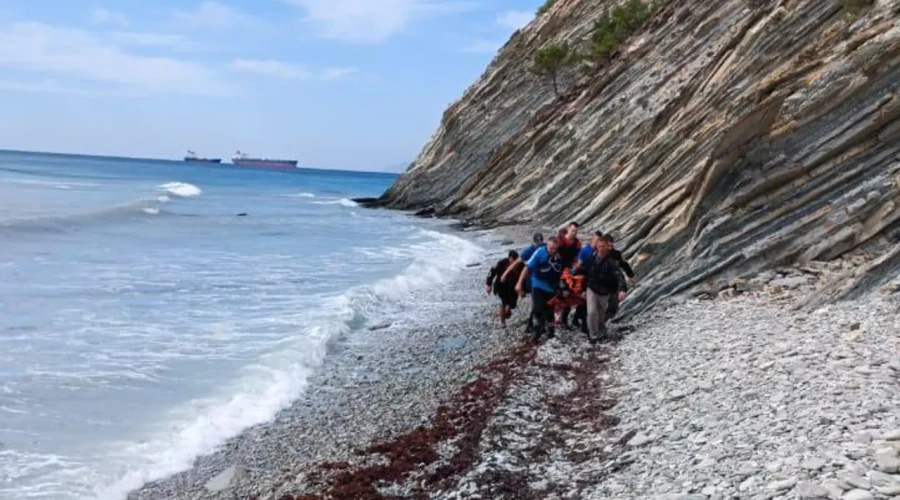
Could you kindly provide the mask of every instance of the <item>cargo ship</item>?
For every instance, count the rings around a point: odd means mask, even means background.
[[[232,163],[237,166],[243,166],[267,168],[284,168],[288,169],[293,168],[297,168],[297,161],[293,160],[258,158],[249,157],[244,153],[237,151],[234,158],[232,158]]]
[[[184,162],[196,162],[203,163],[220,164],[222,160],[219,158],[202,158],[197,156],[195,152],[189,150],[184,158]]]

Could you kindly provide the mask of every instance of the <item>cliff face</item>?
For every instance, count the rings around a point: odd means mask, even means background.
[[[535,50],[556,40],[582,44],[600,13],[614,2],[607,0],[557,0],[551,10],[512,37],[483,75],[443,116],[442,125],[410,168],[378,202],[390,208],[425,209],[482,223],[528,222],[555,225],[572,219],[618,235],[621,246],[637,265],[642,284],[629,300],[634,311],[675,293],[768,268],[834,259],[863,248],[875,256],[819,294],[830,299],[862,292],[887,283],[900,262],[900,147],[900,0],[881,0],[852,22],[836,0],[665,0],[651,21],[629,38],[613,62],[593,68],[567,83],[565,95],[557,99],[546,81],[529,72]]]

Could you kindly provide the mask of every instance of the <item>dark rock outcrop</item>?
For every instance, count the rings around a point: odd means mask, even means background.
[[[510,220],[560,224],[572,218],[620,235],[621,245],[637,267],[642,283],[627,303],[633,311],[707,282],[755,273],[766,268],[835,258],[862,247],[879,249],[883,256],[827,294],[833,300],[884,285],[900,268],[900,251],[890,249],[900,235],[900,0],[881,0],[853,21],[835,0],[720,0],[667,0],[647,25],[631,37],[613,60],[584,71],[561,98],[529,70],[535,49],[555,41],[583,43],[599,13],[615,2],[599,0],[557,0],[552,9],[512,37],[483,75],[444,115],[441,126],[408,171],[376,203],[383,207],[422,210],[496,226]]]

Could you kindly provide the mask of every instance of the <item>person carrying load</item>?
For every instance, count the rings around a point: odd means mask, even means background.
[[[544,247],[544,238],[542,233],[535,232],[532,239],[532,244],[524,248],[520,253],[519,257],[512,262],[503,273],[499,279],[503,282],[509,281],[515,284],[524,266],[540,248]],[[526,333],[530,334],[533,332],[534,324],[533,316],[528,315]],[[525,280],[524,285],[524,295],[530,295],[532,291],[530,280]]]
[[[554,310],[554,324],[559,327],[564,321],[564,316],[565,311],[585,306],[586,302],[584,297],[585,287],[585,276],[580,274],[574,274],[569,268],[564,268],[562,275],[560,292],[551,300],[549,304]]]
[[[501,303],[498,315],[500,319],[502,328],[506,328],[506,320],[511,317],[512,312],[517,306],[518,296],[515,290],[515,285],[518,281],[519,271],[513,271],[511,275],[506,273],[507,269],[519,258],[519,254],[515,250],[511,250],[506,258],[501,259],[492,267],[486,280],[486,291],[488,295],[492,293],[500,298]],[[502,279],[503,275],[507,277],[507,280]]]
[[[609,319],[608,312],[611,297],[615,296],[618,302],[625,300],[627,289],[627,284],[618,262],[612,256],[613,240],[608,234],[598,239],[598,247],[595,253],[585,263],[584,268],[587,279],[587,309],[589,336],[592,343],[599,342],[607,336],[606,320]]]

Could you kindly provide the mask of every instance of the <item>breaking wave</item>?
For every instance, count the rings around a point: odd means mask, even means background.
[[[127,455],[140,457],[141,463],[113,484],[97,492],[99,500],[123,500],[130,491],[151,482],[190,468],[196,457],[211,453],[225,441],[252,426],[270,421],[276,413],[293,403],[307,389],[309,376],[322,364],[330,343],[368,321],[376,321],[383,310],[401,307],[414,311],[423,291],[454,279],[471,261],[482,258],[482,249],[473,243],[458,237],[430,230],[421,230],[426,239],[423,243],[395,250],[409,253],[413,260],[405,269],[393,276],[370,284],[356,286],[340,294],[322,299],[319,308],[303,308],[302,317],[296,318],[303,326],[298,335],[275,352],[266,355],[244,371],[241,377],[215,397],[178,410],[176,421],[167,422],[156,437],[126,449]],[[438,252],[443,256],[439,259],[432,258]]]
[[[187,197],[198,196],[202,194],[202,190],[196,186],[192,184],[180,182],[169,182],[159,186],[159,188],[167,192],[168,194],[180,197]]]
[[[339,205],[343,207],[350,208],[355,208],[359,206],[356,202],[347,198],[343,198],[341,199],[325,201],[321,201],[313,202],[314,204],[325,205]]]
[[[68,214],[50,215],[43,215],[5,219],[0,219],[0,233],[7,232],[63,232],[88,224],[113,222],[130,217],[139,217],[149,215],[160,215],[162,205],[172,202],[172,197],[186,198],[200,195],[202,191],[195,185],[179,182],[172,182],[158,186],[166,193],[144,199],[126,203]]]

